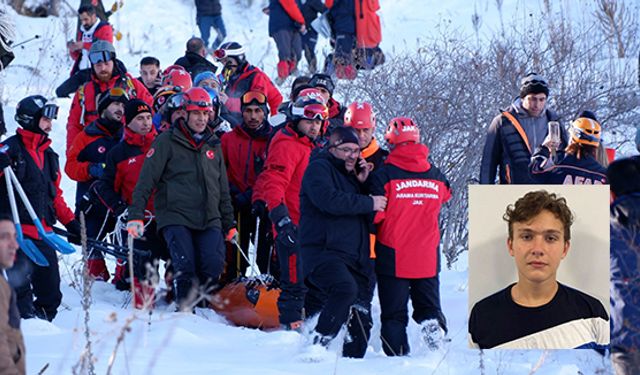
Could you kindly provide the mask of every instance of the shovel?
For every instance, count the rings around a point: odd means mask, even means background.
[[[33,222],[37,229],[38,233],[47,244],[62,254],[70,254],[75,252],[75,248],[66,241],[51,231],[46,232],[29,201],[19,181],[11,168],[5,169],[5,174],[10,176],[15,188],[19,195]]]
[[[10,174],[12,171],[10,167],[5,167],[4,172],[10,204],[14,222],[16,227],[17,237],[17,242],[24,253],[36,264],[44,267],[49,266],[49,263],[41,252],[31,240],[24,238],[21,226],[11,179]]]

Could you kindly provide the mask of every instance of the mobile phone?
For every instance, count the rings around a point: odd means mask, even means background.
[[[358,158],[356,162],[355,167],[354,169],[356,174],[360,174],[361,173],[363,169],[360,164],[360,161],[364,159],[360,158]]]

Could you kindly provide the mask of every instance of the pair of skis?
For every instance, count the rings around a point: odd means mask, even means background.
[[[49,266],[49,263],[37,246],[31,240],[24,237],[21,226],[15,197],[14,190],[17,191],[34,225],[43,241],[62,254],[70,254],[76,252],[74,247],[51,231],[46,231],[29,201],[19,181],[10,167],[5,167],[4,172],[13,219],[16,226],[18,244],[24,253],[36,264],[40,266]]]

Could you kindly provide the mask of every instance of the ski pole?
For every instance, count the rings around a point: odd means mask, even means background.
[[[22,41],[22,42],[14,44],[12,47],[12,48],[16,48],[17,47],[25,44],[32,41],[40,38],[41,36],[37,34],[35,36],[28,39]]]

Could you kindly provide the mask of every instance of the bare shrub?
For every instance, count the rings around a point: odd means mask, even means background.
[[[364,73],[365,77],[347,85],[339,85],[338,90],[346,99],[346,103],[357,99],[370,101],[378,113],[377,137],[380,137],[390,119],[397,116],[408,116],[413,118],[421,128],[423,141],[430,147],[430,158],[447,176],[454,192],[452,200],[443,211],[443,249],[449,266],[456,260],[459,254],[467,248],[467,220],[468,214],[467,185],[477,180],[487,126],[491,120],[517,96],[520,78],[532,70],[548,78],[551,88],[550,107],[558,112],[566,125],[581,109],[595,110],[605,129],[605,141],[608,147],[618,147],[631,140],[632,125],[640,122],[639,105],[633,64],[601,48],[608,38],[599,27],[592,25],[574,24],[560,13],[554,13],[549,9],[538,16],[528,15],[526,20],[513,24],[492,37],[488,43],[476,44],[473,37],[443,25],[439,27],[440,33],[430,40],[425,41],[417,53],[396,56],[388,59],[386,64],[372,72]]]

